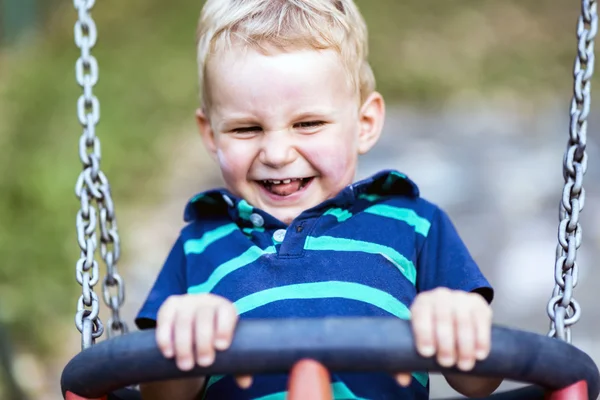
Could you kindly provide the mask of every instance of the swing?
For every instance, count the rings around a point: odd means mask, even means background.
[[[78,117],[84,129],[78,145],[83,168],[76,184],[76,194],[82,203],[76,219],[77,237],[82,255],[76,265],[76,277],[83,290],[78,302],[75,321],[82,338],[82,350],[64,368],[61,380],[63,397],[68,400],[140,400],[140,393],[128,386],[146,382],[218,374],[254,374],[290,371],[288,399],[293,400],[328,400],[332,398],[328,370],[345,371],[421,371],[440,372],[449,370],[438,365],[435,360],[421,357],[416,352],[410,322],[394,318],[344,318],[261,320],[243,320],[239,322],[233,342],[228,350],[217,354],[214,364],[206,368],[196,366],[191,372],[180,371],[173,360],[165,359],[157,348],[153,330],[130,333],[118,314],[124,299],[124,282],[117,270],[120,248],[114,207],[107,178],[100,169],[100,142],[94,131],[99,119],[99,103],[92,90],[98,79],[98,64],[91,51],[97,40],[97,31],[91,12],[96,0],[73,0],[78,16],[74,33],[81,55],[76,64],[76,80],[84,90],[77,103]],[[499,377],[532,384],[523,388],[493,395],[487,399],[504,400],[535,399],[558,400],[596,399],[600,392],[600,372],[591,358],[571,344],[571,326],[579,320],[582,309],[573,297],[578,275],[576,254],[581,242],[579,214],[584,205],[585,195],[582,182],[587,166],[586,142],[587,118],[590,111],[590,91],[594,65],[594,40],[598,29],[597,0],[583,0],[577,27],[578,45],[574,68],[574,94],[570,111],[571,120],[568,145],[563,161],[564,188],[560,205],[555,271],[555,285],[547,310],[550,320],[550,331],[546,336],[495,325],[492,329],[492,344],[489,358],[476,364],[470,375]],[[98,263],[95,258],[98,240],[100,235],[100,253],[108,271],[102,282],[103,299],[113,313],[106,326],[108,340],[95,344],[105,329],[99,317],[99,299],[93,288],[100,280]]]

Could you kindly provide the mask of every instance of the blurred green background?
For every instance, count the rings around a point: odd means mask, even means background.
[[[60,351],[58,331],[75,330],[73,319],[78,290],[73,271],[79,252],[75,237],[75,215],[79,205],[73,187],[81,167],[76,150],[81,129],[76,118],[76,101],[81,91],[74,78],[74,65],[79,53],[72,39],[76,14],[71,0],[0,0],[0,150],[0,319],[11,335],[13,352],[32,354],[42,366]],[[411,103],[433,108],[461,98],[497,98],[542,104],[550,97],[569,95],[572,63],[575,53],[575,24],[579,9],[579,2],[559,0],[362,0],[358,2],[370,28],[371,59],[380,88],[389,103]],[[94,53],[100,64],[100,79],[95,91],[101,102],[101,122],[98,131],[102,144],[102,167],[111,181],[118,212],[121,206],[152,202],[157,183],[171,156],[163,144],[185,131],[180,127],[191,125],[197,100],[194,42],[196,21],[203,1],[195,0],[162,1],[158,0],[98,0],[93,12],[100,35]],[[121,238],[126,252],[128,237]]]

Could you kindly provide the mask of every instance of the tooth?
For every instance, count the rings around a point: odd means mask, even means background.
[[[273,180],[272,183],[275,184],[279,184],[282,182],[278,180]]]
[[[285,184],[289,184],[291,181],[291,179],[288,179],[281,181]]]

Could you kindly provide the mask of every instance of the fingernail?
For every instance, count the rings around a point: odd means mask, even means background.
[[[211,365],[213,363],[214,359],[214,357],[210,355],[205,356],[199,357],[197,361],[198,365],[206,367]]]
[[[178,368],[185,371],[190,370],[193,368],[193,363],[192,359],[182,359],[177,362]]]
[[[229,345],[229,341],[225,339],[216,339],[214,344],[217,349],[220,350],[226,350]]]
[[[165,349],[163,352],[164,357],[169,358],[173,357],[173,350],[169,348],[170,349]]]
[[[432,346],[421,346],[419,349],[420,354],[424,357],[430,357],[434,355],[435,353],[435,348]]]
[[[470,359],[460,359],[458,363],[458,368],[464,371],[468,371],[472,369],[474,367],[475,361]]]
[[[444,367],[449,367],[453,366],[454,362],[454,359],[450,356],[439,357],[438,362],[439,364]]]
[[[476,358],[479,360],[483,360],[487,357],[488,353],[484,350],[477,350],[476,354]]]

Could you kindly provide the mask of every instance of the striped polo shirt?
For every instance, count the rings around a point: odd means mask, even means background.
[[[233,302],[241,318],[274,318],[352,316],[391,316],[410,319],[409,308],[417,293],[441,286],[467,291],[477,291],[491,302],[493,290],[470,255],[446,213],[438,207],[420,197],[418,188],[408,177],[396,171],[383,171],[369,178],[348,186],[335,197],[303,212],[289,226],[225,190],[211,190],[192,197],[185,210],[186,225],[182,230],[136,319],[137,326],[142,329],[154,326],[158,309],[168,296],[178,294],[214,293]],[[427,373],[416,373],[409,388],[401,388],[387,372],[375,373],[331,373],[334,399],[427,399],[429,390],[429,382]],[[231,376],[211,376],[207,383],[205,399],[229,399],[284,400],[286,395],[287,375],[255,375],[253,385],[247,390],[239,389]]]

